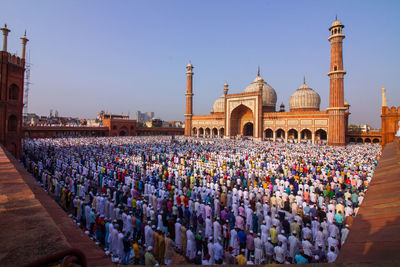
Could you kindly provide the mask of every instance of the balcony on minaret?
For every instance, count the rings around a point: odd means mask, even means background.
[[[337,35],[341,35],[345,36],[342,33],[342,31],[344,27],[344,26],[336,17],[336,20],[334,21],[329,29],[331,32],[331,36]]]

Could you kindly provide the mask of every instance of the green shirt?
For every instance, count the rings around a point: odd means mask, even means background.
[[[157,262],[152,253],[150,252],[146,252],[145,255],[145,265],[154,266],[156,263],[157,265]]]

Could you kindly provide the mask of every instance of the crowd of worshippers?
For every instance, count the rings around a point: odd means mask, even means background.
[[[171,264],[174,258],[182,259],[187,263],[212,265],[217,264],[245,264],[333,262],[345,241],[381,154],[381,146],[373,144],[355,144],[344,147],[335,147],[324,145],[278,143],[247,140],[177,138],[173,140],[169,137],[102,137],[89,138],[28,139],[24,140],[23,163],[48,193],[52,195],[80,227],[116,262],[123,264],[158,265]]]

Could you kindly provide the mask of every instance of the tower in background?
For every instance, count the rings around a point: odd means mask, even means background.
[[[16,157],[19,158],[21,154],[21,139],[22,135],[23,107],[24,85],[25,61],[25,53],[28,40],[25,36],[21,38],[22,42],[22,50],[21,57],[18,57],[7,52],[7,41],[9,30],[6,25],[0,29],[3,33],[3,48],[0,54],[0,137],[0,143],[10,152]]]
[[[184,117],[185,115],[185,130],[184,135],[186,136],[190,136],[193,134],[191,133],[192,127],[193,105],[193,73],[193,66],[190,62],[186,67],[187,69],[187,73],[186,71],[187,77],[187,88],[185,96],[186,96],[186,111]]]
[[[343,80],[346,73],[343,69],[343,63],[342,42],[345,37],[342,31],[344,27],[340,21],[336,19],[329,29],[331,33],[330,37],[328,39],[331,44],[331,58],[330,71],[328,75],[330,79],[330,92],[328,114],[329,118],[328,139],[328,145],[345,146],[346,122],[346,112],[347,108],[344,104],[344,89]]]
[[[383,86],[381,90],[382,94],[381,117],[381,123],[382,141],[382,145],[393,142],[395,138],[396,133],[400,130],[400,107],[394,107],[396,106],[388,107],[387,101],[386,90]]]

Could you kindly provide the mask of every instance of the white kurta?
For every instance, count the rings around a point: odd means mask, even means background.
[[[176,224],[175,222],[175,244],[178,249],[181,249],[181,232],[180,227],[181,229],[181,225],[178,221]]]
[[[255,253],[254,251],[255,260],[255,264],[260,264],[264,256],[263,249],[263,243],[261,239],[261,238],[258,237],[254,239]]]
[[[195,238],[193,232],[190,230],[189,229],[186,233],[187,237],[187,245],[186,256],[190,259],[194,259],[196,255],[196,251]]]

